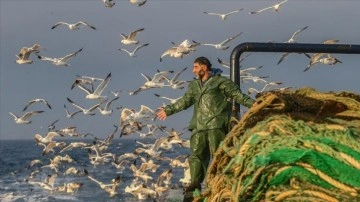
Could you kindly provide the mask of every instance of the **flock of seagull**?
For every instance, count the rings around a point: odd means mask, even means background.
[[[90,133],[83,134],[77,132],[76,126],[70,126],[60,129],[56,129],[57,119],[48,126],[48,131],[47,135],[35,134],[34,138],[37,145],[42,148],[42,156],[47,157],[46,161],[37,159],[32,160],[29,164],[31,172],[25,181],[34,187],[40,187],[53,193],[60,192],[74,194],[83,186],[84,179],[77,181],[68,181],[60,185],[57,181],[58,177],[66,178],[67,175],[74,175],[85,178],[90,183],[94,183],[111,197],[117,196],[120,184],[124,183],[121,175],[116,174],[129,170],[133,175],[133,181],[122,191],[130,194],[139,199],[151,198],[159,199],[173,186],[171,181],[174,168],[181,168],[185,176],[179,181],[184,187],[190,183],[190,170],[187,156],[181,155],[173,159],[169,158],[167,154],[173,151],[175,146],[182,147],[189,147],[189,141],[180,137],[186,130],[177,133],[174,129],[169,130],[164,126],[155,124],[156,116],[154,110],[145,105],[141,105],[139,110],[123,107],[115,108],[121,111],[118,125],[114,125],[115,129],[107,138],[101,139]],[[124,91],[106,90],[111,78],[111,72],[103,78],[77,75],[69,90],[77,89],[84,92],[84,100],[80,101],[75,101],[71,98],[67,97],[68,104],[76,110],[72,111],[64,104],[65,113],[67,118],[71,119],[80,114],[92,116],[96,115],[96,109],[102,116],[112,116],[114,110],[113,103],[119,100],[119,94]],[[145,80],[143,84],[136,89],[126,91],[130,95],[135,95],[146,90],[157,88],[184,89],[190,81],[179,79],[181,74],[189,67],[185,67],[179,71],[171,70],[164,71],[158,70],[151,76],[141,73]],[[181,58],[194,52],[199,46],[212,47],[219,50],[226,50],[231,46],[227,45],[243,33],[240,32],[218,43],[205,43],[186,39],[178,44],[172,42],[173,46],[163,52],[160,58],[160,63],[165,56],[176,58]],[[22,65],[34,63],[30,55],[35,55],[39,60],[49,61],[56,66],[70,66],[69,61],[75,57],[83,50],[82,48],[74,52],[58,58],[43,56],[40,52],[43,47],[37,43],[30,47],[23,47],[17,55],[16,63]],[[116,134],[120,137],[132,135],[143,138],[150,137],[156,137],[154,144],[146,144],[136,140],[137,147],[134,152],[120,154],[108,151]],[[283,82],[270,82],[265,79],[269,76],[256,76],[251,73],[263,66],[241,68],[240,73],[241,82],[251,82],[263,84],[263,89],[248,88],[248,93],[260,93],[273,88],[284,90],[292,87],[279,87]],[[88,162],[95,168],[107,165],[113,166],[117,173],[113,173],[114,178],[107,182],[103,182],[96,177],[96,173],[83,167],[71,157],[72,150],[78,150],[88,155]],[[45,99],[37,98],[27,102],[23,110],[24,114],[20,117],[9,111],[17,124],[30,124],[32,116],[42,114],[44,110],[27,111],[33,104],[42,104],[52,111],[51,105]],[[125,34],[121,33],[120,43],[126,45],[137,45],[133,51],[123,48],[118,50],[126,53],[131,57],[136,57],[138,52],[149,45],[149,43],[140,44],[136,37],[138,33],[145,32],[144,27]],[[318,64],[334,65],[342,62],[330,54],[318,53],[311,55],[303,53],[310,61],[304,72]],[[70,30],[77,30],[84,26],[94,30],[98,30],[92,25],[82,20],[73,24],[64,22],[58,22],[51,27],[52,31],[66,25]],[[248,12],[250,14],[257,14],[272,9],[277,12],[289,0],[285,0],[277,4],[255,11]],[[224,14],[204,11],[203,14],[219,16],[222,20],[226,20],[230,15],[240,12],[242,8]],[[309,27],[305,26],[293,33],[291,37],[283,43],[297,43],[297,36]],[[60,139],[65,138],[85,138],[92,135],[94,141],[90,143],[72,140],[68,143]],[[167,101],[162,104],[177,102],[178,98],[170,98],[156,93],[154,96]],[[97,101],[94,105],[88,108],[82,106],[81,102],[85,100]],[[112,8],[116,3],[112,0],[102,0],[105,7]],[[139,6],[144,6],[147,1],[129,0],[130,3]],[[230,64],[218,58],[219,64],[226,69],[230,68]],[[290,53],[283,53],[277,64],[281,64]],[[324,44],[334,44],[339,40],[326,40]],[[240,58],[241,62],[252,54],[248,54]],[[167,161],[167,167],[159,166]],[[54,173],[45,175],[49,170]],[[223,73],[220,69],[217,73]]]

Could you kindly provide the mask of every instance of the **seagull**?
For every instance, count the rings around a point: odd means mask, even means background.
[[[129,0],[130,3],[138,6],[142,6],[148,1],[146,0],[141,0],[143,1],[139,0]]]
[[[203,12],[204,13],[210,15],[216,15],[218,16],[223,20],[227,19],[227,15],[228,16],[232,14],[236,13],[244,9],[242,8],[239,9],[228,13],[222,14],[215,13]]]
[[[55,153],[54,148],[56,147],[60,147],[61,149],[65,147],[66,145],[66,143],[64,142],[51,142],[46,145],[46,144],[40,142],[36,145],[39,145],[44,147],[42,151],[42,154],[43,156],[47,154],[51,151],[51,152]],[[48,167],[50,166],[45,166]]]
[[[177,50],[178,47],[172,47],[170,48],[163,53],[160,58],[160,63],[162,60],[162,58],[168,55],[171,57],[180,58],[184,58],[182,57],[186,54],[179,52],[177,52],[178,48]]]
[[[90,115],[92,116],[96,114],[94,113],[90,113],[102,104],[101,102],[96,104],[88,109],[83,108],[72,101],[71,99],[67,98],[67,99],[72,105],[76,107],[82,111],[84,115]]]
[[[262,12],[266,10],[274,8],[275,11],[278,12],[280,8],[280,6],[284,3],[288,1],[289,0],[285,0],[281,2],[272,6],[256,11],[249,12],[249,14],[254,14]]]
[[[66,67],[70,66],[67,62],[74,57],[80,52],[84,49],[82,48],[77,51],[73,53],[67,55],[61,58],[51,58],[39,55],[37,55],[40,60],[51,61],[52,63],[53,64],[57,66],[64,65]]]
[[[171,183],[170,181],[173,175],[172,170],[171,168],[164,170],[159,176],[156,183],[159,187],[162,182],[167,188]]]
[[[40,45],[36,44],[33,45],[33,46],[29,48],[27,47],[22,47],[18,55],[14,55],[18,58],[17,59],[15,62],[19,64],[29,64],[33,63],[33,60],[29,59],[30,55],[34,52],[35,53],[39,53],[40,51]]]
[[[141,48],[149,45],[149,43],[145,43],[147,44],[140,45],[135,48],[132,52],[127,51],[129,50],[123,49],[119,49],[117,50],[123,51],[127,53],[129,53],[127,54],[131,57],[135,57],[138,55],[134,54]]]
[[[294,32],[290,39],[284,43],[297,43],[297,39],[296,39],[299,34],[303,31],[309,27],[307,26],[304,27]]]
[[[102,93],[104,89],[105,89],[109,82],[111,78],[111,74],[110,72],[102,82],[101,80],[101,82],[95,90],[96,91],[91,91],[91,90],[87,88],[79,82],[75,82],[75,86],[76,85],[81,89],[87,93],[86,97],[84,98],[89,99],[106,99],[106,96],[101,96]]]
[[[91,28],[92,29],[96,30],[96,28],[95,27],[91,25],[86,22],[82,21],[80,21],[73,24],[71,24],[64,22],[59,22],[52,26],[51,29],[55,29],[57,27],[61,25],[67,25],[70,30],[79,30],[80,26],[86,26]]]
[[[173,73],[175,72],[171,70],[169,71],[158,71],[157,74],[156,72],[152,78],[142,73],[141,74],[146,80],[146,81],[143,86],[143,87],[148,88],[146,87],[154,88],[158,88],[166,86],[162,83],[160,82],[164,80],[164,76],[165,76],[171,73]]]
[[[90,144],[82,142],[72,142],[69,144],[61,150],[58,152],[61,153],[65,151],[70,150],[74,148],[86,148],[91,146]]]
[[[136,111],[132,109],[124,108],[121,113],[120,120],[120,125],[123,126],[127,121],[131,124],[136,122],[141,119],[147,119],[154,114],[154,111],[148,107],[144,105],[141,105],[140,109],[137,113]]]
[[[249,88],[248,90],[248,94],[254,93],[254,92],[258,93],[262,93],[263,92],[268,88],[268,90],[271,86],[275,86],[283,84],[282,82],[268,82],[268,84],[267,82],[261,90],[258,90],[254,88]]]
[[[119,97],[120,92],[123,92],[121,91],[117,90],[119,91],[110,91],[108,92],[112,94],[116,97]]]
[[[106,103],[104,108],[102,108],[99,106],[98,108],[101,114],[104,115],[110,116],[113,112],[112,108],[111,110],[109,109],[112,102],[120,98],[118,97],[116,97],[114,98],[108,102]]]
[[[126,35],[122,33],[120,34],[123,39],[122,38],[121,43],[126,44],[137,44],[140,42],[136,40],[135,41],[136,34],[139,32],[144,30],[144,28],[142,28],[137,30],[136,30],[130,33],[129,36]]]
[[[229,62],[225,62],[219,58],[217,58],[218,63],[222,66],[226,68],[230,69],[230,64]],[[240,65],[241,63],[242,62],[248,57],[252,54],[250,53],[248,54],[246,54],[243,58],[242,56],[239,60]]]
[[[24,108],[23,111],[24,111],[31,105],[35,103],[37,103],[41,102],[46,104],[49,109],[52,109],[48,102],[44,99],[40,99],[38,98],[36,99],[30,100]]]
[[[155,96],[163,99],[169,100],[171,104],[173,104],[182,97],[183,96],[181,96],[177,98],[171,98],[159,95],[160,94],[154,94]]]
[[[56,142],[51,140],[56,136],[62,136],[59,133],[51,131],[50,133],[49,131],[45,137],[43,137],[39,134],[35,134],[35,136],[34,137],[36,142],[39,143],[47,144],[51,142]]]
[[[180,71],[176,73],[172,79],[169,79],[165,76],[163,77],[169,84],[172,89],[183,89],[185,84],[189,82],[188,81],[184,81],[178,80],[179,75],[185,71],[188,67],[183,68],[181,71]]]
[[[71,90],[73,90],[73,89],[77,84],[86,85],[90,85],[91,87],[91,91],[95,90],[94,89],[93,85],[93,81],[87,79],[81,78],[76,78],[71,87]]]
[[[161,59],[167,55],[168,55],[171,57],[179,58],[183,58],[184,55],[187,55],[191,53],[192,52],[196,51],[195,47],[201,45],[198,43],[192,42],[195,44],[191,44],[187,39],[178,45],[176,45],[172,41],[172,44],[176,46],[174,46],[170,48],[163,53],[160,58],[160,62],[163,60]]]
[[[55,128],[55,123],[56,123],[60,120],[58,119],[54,121],[48,126],[48,132],[53,131]]]
[[[29,111],[31,112],[27,112],[21,117],[19,117],[11,112],[9,112],[14,118],[15,122],[18,124],[30,124],[32,121],[27,120],[32,116],[38,114],[45,112],[43,111]]]
[[[57,174],[52,174],[54,175],[50,175],[50,177],[45,179],[43,182],[29,181],[27,182],[32,185],[36,185],[41,187],[52,192],[56,190],[56,188],[54,186],[55,181],[57,177]]]
[[[65,103],[64,106],[67,116],[67,118],[73,118],[74,115],[78,113],[82,112],[82,110],[76,111],[72,113],[68,113],[70,112],[67,110]]]
[[[190,168],[185,169],[184,167],[184,177],[179,180],[179,182],[182,182],[184,186],[186,186],[190,185],[191,181],[191,177]]]
[[[74,174],[80,176],[81,176],[81,172],[80,169],[78,169],[74,167],[71,167],[67,169],[64,173],[64,175]]]
[[[316,53],[310,58],[310,62],[309,65],[302,71],[304,72],[308,70],[314,65],[320,63],[330,65],[335,65],[337,63],[342,63],[341,61],[329,54],[321,53]],[[325,56],[327,57],[324,57]]]
[[[105,6],[105,7],[112,8],[115,4],[116,3],[112,0],[102,0]]]
[[[104,184],[104,183],[99,181],[93,177],[89,175],[88,171],[85,169],[84,168],[84,172],[87,177],[91,180],[97,183],[100,187],[102,189],[108,193],[110,197],[111,197],[115,196],[118,192],[117,193],[117,189],[120,184],[121,180],[120,176],[115,177],[117,178],[112,179],[110,184]]]
[[[213,44],[203,43],[199,43],[195,41],[192,42],[197,43],[202,45],[211,46],[212,46],[216,48],[216,49],[225,50],[226,50],[230,47],[225,45],[230,42],[232,40],[241,35],[244,32],[240,32],[240,33],[234,36],[229,38],[218,44]]]
[[[136,148],[134,153],[137,154],[141,153],[145,153],[149,155],[151,157],[158,157],[162,152],[163,151],[158,151],[160,147],[161,144],[165,141],[167,141],[167,138],[159,138],[161,139],[156,139],[155,143],[149,148],[148,149],[142,148]]]
[[[300,29],[293,33],[293,36],[292,34],[291,38],[284,42],[285,43],[297,43],[297,39],[296,39],[299,33],[308,28],[308,26],[303,27],[305,28]],[[287,53],[282,53],[281,57],[278,62],[277,64],[279,64],[291,53],[289,52],[285,52]],[[306,53],[300,53],[298,54],[303,54],[307,57],[310,58],[310,56]]]

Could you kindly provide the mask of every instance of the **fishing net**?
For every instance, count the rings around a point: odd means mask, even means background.
[[[360,95],[348,92],[337,93],[333,92],[325,93],[318,92],[311,88],[302,88],[294,91],[272,91],[259,95],[254,105],[241,119],[231,131],[215,153],[206,178],[206,189],[194,201],[267,201],[322,201],[326,202],[347,201],[360,201]]]

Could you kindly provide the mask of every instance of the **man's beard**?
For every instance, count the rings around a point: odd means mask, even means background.
[[[205,72],[204,70],[200,70],[198,74],[198,79],[202,80],[203,76],[204,78]]]

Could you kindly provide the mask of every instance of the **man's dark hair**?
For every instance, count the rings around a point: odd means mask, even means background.
[[[212,69],[212,67],[211,69],[212,65],[209,60],[205,57],[202,56],[197,58],[194,60],[194,63],[196,63],[207,66],[208,70],[211,71]]]

